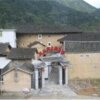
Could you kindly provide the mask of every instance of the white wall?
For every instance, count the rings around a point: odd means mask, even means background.
[[[11,61],[12,60],[10,60],[5,57],[0,57],[0,69],[2,69],[8,65]]]
[[[16,48],[16,31],[13,29],[3,29],[5,30],[0,30],[1,33],[2,31],[2,36],[0,36],[0,42],[3,43],[7,43],[7,42],[14,48]]]

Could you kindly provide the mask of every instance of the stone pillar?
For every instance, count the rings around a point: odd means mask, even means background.
[[[62,66],[59,66],[59,85],[62,85]]]
[[[42,74],[42,89],[45,85],[45,76],[44,69],[43,67]]]
[[[39,78],[38,73],[38,69],[35,69],[34,74],[35,72],[35,89],[38,89],[39,87],[39,81],[38,76]]]
[[[68,85],[68,67],[66,67],[65,70],[65,85]]]

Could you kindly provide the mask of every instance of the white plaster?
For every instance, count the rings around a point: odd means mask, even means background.
[[[10,60],[5,57],[0,57],[0,69],[2,69],[8,65],[11,61],[12,60]]]
[[[59,66],[59,85],[62,85],[62,66]]]
[[[7,29],[9,30],[5,29],[7,30],[0,30],[2,32],[2,36],[0,36],[0,42],[3,43],[8,43],[12,46],[10,47],[16,48],[16,34],[15,30],[11,30]]]
[[[48,78],[48,67],[47,65],[44,69],[44,77],[47,78]]]
[[[43,70],[42,73],[42,89],[45,85],[45,75]]]

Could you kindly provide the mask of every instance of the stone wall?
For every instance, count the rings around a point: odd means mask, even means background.
[[[77,54],[71,53],[66,54],[68,53],[64,54],[66,55],[66,59],[71,63],[71,65],[69,69],[69,79],[79,78],[80,79],[90,79],[88,78],[93,79],[91,78],[96,79],[100,79],[100,53],[75,53]]]

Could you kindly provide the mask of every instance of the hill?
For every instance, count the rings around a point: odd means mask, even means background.
[[[34,25],[44,25],[65,26],[70,25],[79,27],[86,30],[88,29],[91,30],[91,29],[94,30],[94,28],[98,26],[100,22],[99,16],[100,14],[96,13],[99,11],[95,10],[94,12],[90,13],[82,11],[76,10],[71,6],[73,5],[67,4],[70,6],[67,6],[57,1],[53,0],[54,1],[50,0],[0,0],[0,27],[3,28],[15,28],[20,25],[25,25],[29,24]],[[91,12],[93,10],[92,6],[88,5],[90,6],[87,8],[91,8]],[[75,2],[75,0],[69,0],[72,2]],[[79,1],[81,0],[77,0],[77,2]],[[79,6],[78,4],[77,6]]]
[[[78,11],[91,13],[95,11],[96,9],[96,8],[90,5],[83,0],[55,0],[62,4],[68,7]]]

